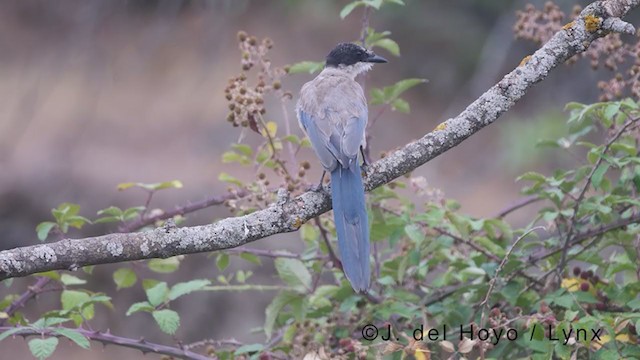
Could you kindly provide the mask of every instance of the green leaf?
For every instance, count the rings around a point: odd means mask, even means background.
[[[132,207],[125,210],[122,216],[123,220],[131,220],[136,217],[139,216],[140,212],[144,211],[146,207],[142,206],[138,206],[136,207]]]
[[[202,290],[206,286],[211,284],[210,280],[202,279],[196,279],[198,280],[193,280],[176,284],[172,287],[168,295],[169,300],[174,300],[182,296],[190,293],[195,291]]]
[[[252,156],[253,154],[253,150],[249,145],[236,143],[232,145],[232,148],[237,151],[247,156]]]
[[[288,135],[282,138],[282,141],[286,141],[291,143],[295,145],[299,145],[300,143],[300,138],[297,136],[293,134],[289,135]]]
[[[79,278],[65,273],[61,275],[60,280],[64,285],[78,285],[85,284],[86,282],[87,281]]]
[[[72,341],[79,346],[85,349],[90,349],[90,343],[88,339],[82,334],[72,329],[64,328],[55,328],[50,331],[56,334],[62,335]]]
[[[526,180],[530,181],[541,182],[545,182],[547,178],[543,175],[539,173],[533,171],[529,171],[520,176],[516,178],[516,181]]]
[[[299,292],[303,293],[311,288],[311,276],[305,265],[299,259],[283,258],[277,258],[275,262],[276,269],[281,279],[290,286],[297,290]]]
[[[64,290],[61,294],[61,302],[63,310],[72,310],[79,309],[81,305],[91,300],[91,296],[84,291],[70,290]],[[89,305],[82,310],[82,314],[85,319],[88,320],[92,319],[94,314],[94,309],[93,305]]]
[[[175,311],[168,309],[164,309],[162,310],[157,310],[152,312],[152,316],[153,316],[156,322],[162,331],[168,334],[173,335],[177,330],[180,324],[180,318],[179,314]]]
[[[415,224],[412,224],[405,226],[404,230],[407,235],[411,240],[417,244],[423,243],[421,242],[425,240],[425,234],[421,227]]]
[[[392,110],[397,111],[404,113],[409,113],[410,111],[410,106],[408,102],[403,99],[399,98],[398,98],[391,103],[392,109]]]
[[[166,282],[159,282],[154,286],[146,290],[146,294],[150,304],[155,307],[163,303],[166,299],[169,292],[169,289]]]
[[[108,215],[109,216],[120,217],[123,215],[123,211],[119,208],[114,206],[112,206],[105,209],[99,210],[97,213],[98,216]]]
[[[235,355],[239,355],[243,354],[254,353],[264,350],[264,345],[262,344],[256,343],[254,344],[242,345],[235,350]]]
[[[400,56],[400,52],[399,45],[393,40],[388,38],[384,38],[376,41],[370,44],[368,44],[372,47],[380,47],[388,51],[393,55],[396,56]]]
[[[236,163],[245,164],[250,163],[250,160],[245,156],[241,154],[232,151],[228,151],[223,153],[222,158],[222,162],[225,163]]]
[[[23,328],[19,327],[15,327],[17,328],[12,328],[0,333],[0,341],[1,341],[10,336],[23,330]]]
[[[348,4],[341,10],[339,15],[341,19],[345,18],[358,7],[361,6],[365,5],[364,1],[354,1]]]
[[[50,232],[56,225],[56,223],[48,221],[44,222],[39,223],[36,228],[37,236],[40,241],[45,241],[48,236]]]
[[[325,63],[323,62],[303,61],[290,65],[288,72],[290,74],[301,73],[305,72],[311,74],[321,71],[324,67]]]
[[[218,180],[225,182],[234,184],[238,186],[242,186],[243,184],[240,180],[234,177],[227,173],[223,172],[221,172],[218,177]]]
[[[37,338],[32,339],[28,342],[28,346],[33,356],[40,360],[45,359],[51,356],[55,350],[57,346],[59,341],[56,337],[50,337],[45,339]]]
[[[372,88],[370,92],[370,96],[371,102],[370,100],[371,105],[376,105],[385,103],[385,98],[383,90],[379,88]]]
[[[261,265],[261,261],[259,257],[257,255],[249,253],[242,253],[238,256],[244,260],[257,265]]]
[[[142,188],[149,191],[155,191],[170,188],[182,188],[183,186],[182,182],[178,180],[171,180],[173,181],[168,181],[156,183],[147,183],[133,182],[121,183],[117,185],[117,189],[120,191],[128,189],[133,187],[137,187]]]
[[[403,93],[411,88],[416,86],[422,83],[426,83],[427,79],[411,78],[409,79],[405,79],[398,82],[393,85],[386,87],[384,87],[383,91],[384,103],[392,103],[396,99]]]
[[[132,304],[129,308],[126,313],[126,316],[130,316],[131,314],[142,311],[146,312],[150,312],[154,310],[155,309],[149,302],[145,301],[143,302],[139,302]]]
[[[264,329],[267,339],[271,338],[274,326],[278,315],[285,306],[292,301],[299,297],[298,295],[290,291],[282,291],[274,297],[270,304],[266,307],[265,312],[265,320]]]
[[[155,272],[160,273],[171,273],[175,271],[179,268],[180,262],[180,258],[177,256],[164,259],[153,259],[148,261],[147,265],[149,269]]]
[[[228,267],[229,263],[229,258],[228,254],[224,253],[220,253],[216,258],[216,265],[219,271],[223,271]]]
[[[592,183],[594,187],[594,188],[598,189],[599,188],[610,165],[606,163],[603,163],[598,166],[594,172],[592,178]]]
[[[134,285],[137,281],[137,275],[132,269],[128,268],[120,268],[113,273],[113,280],[117,286],[117,290],[124,288],[128,288]]]

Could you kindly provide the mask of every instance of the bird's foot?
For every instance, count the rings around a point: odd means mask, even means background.
[[[318,183],[320,184],[312,184],[307,187],[307,191],[318,192],[322,193],[326,193],[327,192],[325,188],[322,183]]]
[[[361,174],[364,179],[366,177],[369,170],[370,165],[366,162],[362,164],[361,169]]]

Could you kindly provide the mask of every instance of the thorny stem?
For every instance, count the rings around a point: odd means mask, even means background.
[[[149,342],[142,338],[138,340],[114,335],[108,331],[104,332],[92,331],[80,328],[75,329],[62,327],[59,329],[65,329],[74,331],[91,340],[97,341],[105,344],[111,344],[136,349],[146,353],[154,353],[171,356],[184,359],[195,360],[211,360],[212,358],[201,354],[195,353],[187,349]],[[63,336],[54,332],[58,328],[45,329],[36,329],[28,327],[22,327],[15,335],[27,337],[31,335],[50,336],[60,337]],[[14,327],[0,327],[0,333],[9,330],[14,329]]]

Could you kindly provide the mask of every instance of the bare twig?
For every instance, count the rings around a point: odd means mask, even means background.
[[[503,218],[509,214],[522,208],[526,206],[544,199],[537,196],[532,195],[519,200],[516,202],[510,205],[506,208],[502,210],[493,217],[495,218]]]

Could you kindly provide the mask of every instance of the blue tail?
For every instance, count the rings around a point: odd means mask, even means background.
[[[365,292],[369,289],[370,277],[370,269],[369,260],[370,252],[368,219],[360,167],[356,158],[348,169],[339,165],[331,174],[331,181],[332,201],[339,248],[344,272],[356,292]]]

